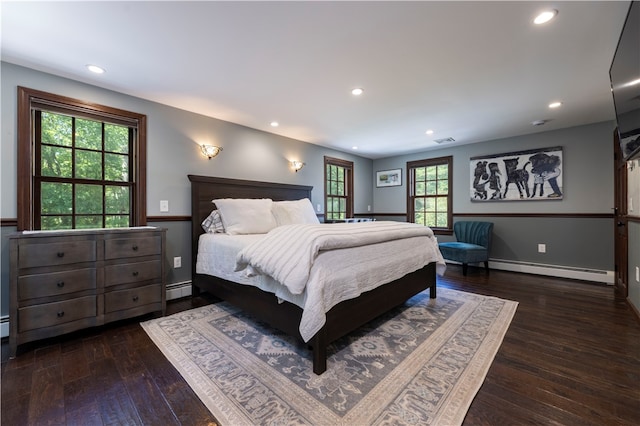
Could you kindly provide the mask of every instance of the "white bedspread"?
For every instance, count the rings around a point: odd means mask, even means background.
[[[267,235],[251,236],[234,236],[206,234],[200,237],[196,272],[217,276],[231,281],[253,285],[273,293],[279,298],[300,306],[304,310],[299,328],[302,338],[307,342],[326,322],[326,313],[334,306],[342,301],[354,298],[381,285],[391,282],[419,269],[434,261],[439,275],[444,274],[445,264],[439,250],[435,237],[429,236],[430,230],[425,235],[370,244],[362,246],[319,251],[309,272],[304,291],[298,295],[291,294],[287,288],[271,277],[264,275],[256,275],[254,271],[246,269],[240,272],[234,272],[235,261],[231,261],[234,256],[246,248],[264,239]],[[360,229],[365,223],[355,224],[324,224],[318,226],[327,227],[348,227],[351,231]]]
[[[357,247],[389,241],[421,236],[434,237],[432,230],[427,227],[411,223],[384,221],[376,222],[325,224],[312,225],[308,224],[287,225],[273,229],[265,237],[244,248],[238,255],[236,262],[236,270],[241,271],[249,266],[258,273],[269,275],[287,287],[292,294],[301,294],[305,289],[314,262],[320,251]]]

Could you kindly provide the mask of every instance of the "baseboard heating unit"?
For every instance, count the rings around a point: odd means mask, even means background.
[[[171,300],[180,298],[190,296],[192,291],[191,286],[191,281],[184,281],[175,283],[167,284],[166,289],[166,300]]]
[[[615,275],[614,271],[600,270],[594,269],[573,267],[558,265],[554,265],[515,261],[500,259],[490,259],[489,264],[490,269],[502,270],[557,277],[604,283],[606,284],[613,285],[615,281]]]

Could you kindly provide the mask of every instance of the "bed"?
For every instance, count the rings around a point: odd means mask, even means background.
[[[286,301],[272,293],[250,285],[237,284],[234,280],[197,272],[197,264],[200,237],[205,233],[201,224],[211,213],[213,208],[212,199],[259,199],[268,198],[276,201],[310,199],[312,187],[307,186],[190,175],[192,201],[192,293],[196,295],[203,291],[211,294],[234,305],[258,319],[290,335],[306,341],[312,352],[313,372],[321,375],[327,368],[327,347],[333,341],[352,332],[378,316],[403,303],[415,295],[429,288],[431,298],[436,298],[436,263],[432,262],[399,278],[361,294],[357,297],[339,302],[324,313],[325,324],[311,337],[303,338],[300,331],[300,325],[303,318],[303,310],[298,304]],[[351,226],[346,224],[321,226]],[[438,262],[438,269],[445,264]]]

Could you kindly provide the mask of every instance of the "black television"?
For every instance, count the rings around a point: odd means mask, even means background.
[[[640,1],[631,1],[627,15],[609,71],[617,128],[623,158],[626,162],[640,157]]]

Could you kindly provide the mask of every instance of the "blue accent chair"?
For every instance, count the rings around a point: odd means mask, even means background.
[[[493,223],[489,222],[471,221],[459,221],[454,223],[454,233],[457,241],[439,243],[439,248],[444,259],[452,260],[462,263],[463,275],[467,276],[467,267],[469,263],[475,263],[484,262],[486,272],[489,272],[488,261],[492,238]]]

